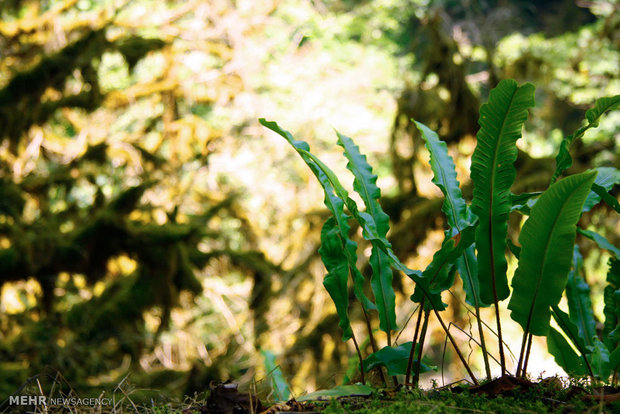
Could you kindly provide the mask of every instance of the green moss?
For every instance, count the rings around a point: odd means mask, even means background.
[[[322,412],[328,414],[350,413],[369,414],[431,413],[478,412],[511,413],[580,413],[594,410],[598,411],[600,403],[580,398],[578,393],[571,396],[571,388],[564,388],[558,390],[536,387],[530,390],[522,390],[510,396],[489,396],[482,394],[473,394],[467,391],[456,393],[449,390],[424,392],[420,390],[408,391],[402,391],[391,397],[376,395],[369,399],[354,399],[334,400],[329,403]],[[602,406],[600,412],[618,412],[620,406],[616,403]]]

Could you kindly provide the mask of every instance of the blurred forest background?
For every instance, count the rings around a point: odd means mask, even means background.
[[[573,133],[596,98],[620,93],[620,1],[612,0],[573,1],[431,0],[121,0],[2,0],[0,8],[0,395],[4,399],[32,376],[55,369],[80,393],[96,395],[120,387],[176,397],[206,390],[210,381],[234,380],[269,392],[262,351],[273,352],[295,394],[357,379],[355,350],[342,342],[336,312],[322,285],[324,268],[317,254],[321,225],[328,215],[319,186],[285,141],[258,125],[258,117],[275,120],[311,145],[312,149],[338,173],[346,172],[332,127],[355,139],[375,167],[383,193],[382,204],[392,219],[390,239],[398,256],[413,268],[424,268],[443,239],[440,192],[432,185],[427,152],[415,135],[410,117],[427,124],[449,143],[467,197],[472,197],[468,174],[477,128],[478,108],[501,78],[535,82],[537,102],[520,143],[515,193],[546,188],[554,165],[553,157],[563,136]],[[573,148],[574,172],[593,166],[620,166],[620,113],[614,112]],[[589,253],[593,242],[579,238],[598,315],[601,310],[606,253]],[[433,328],[427,353],[444,371],[445,379],[465,378],[462,367],[444,347],[444,333]],[[596,208],[589,223],[618,246],[620,226],[604,205]],[[396,277],[398,326],[403,326],[412,311],[412,283]],[[465,304],[448,296],[450,318],[466,331],[472,330]],[[548,358],[529,365],[555,372]],[[479,361],[478,349],[469,343],[469,359]],[[467,349],[468,336],[454,331]],[[538,354],[546,355],[543,339]],[[402,337],[411,337],[409,325]]]

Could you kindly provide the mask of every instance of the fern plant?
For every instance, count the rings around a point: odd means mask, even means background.
[[[433,181],[445,195],[442,209],[447,225],[444,241],[425,271],[410,269],[397,258],[387,237],[389,218],[379,205],[380,191],[376,184],[377,177],[353,140],[339,133],[337,143],[343,148],[348,170],[354,175],[353,188],[366,206],[362,211],[348,193],[332,170],[313,154],[306,142],[298,140],[274,123],[260,118],[260,123],[285,138],[304,160],[321,184],[325,195],[325,204],[332,214],[322,228],[320,254],[327,271],[323,283],[336,306],[344,341],[352,339],[356,348],[362,373],[377,366],[386,366],[389,375],[405,374],[405,383],[416,385],[420,373],[433,368],[422,362],[422,352],[429,320],[434,314],[474,383],[478,382],[441,316],[446,307],[441,298],[442,293],[452,287],[457,271],[463,281],[466,303],[474,307],[487,379],[492,377],[480,308],[494,305],[497,325],[499,363],[503,377],[508,374],[504,353],[499,302],[509,298],[510,317],[524,329],[516,376],[525,375],[533,335],[548,336],[549,349],[561,366],[571,373],[585,373],[606,379],[620,361],[620,348],[616,346],[620,339],[620,277],[617,273],[617,264],[611,266],[605,314],[609,316],[609,326],[602,341],[595,337],[583,340],[595,332],[592,318],[578,312],[591,307],[583,279],[579,279],[578,258],[575,243],[577,232],[593,239],[600,247],[613,250],[614,246],[598,234],[576,227],[580,216],[602,200],[618,211],[618,202],[609,192],[620,180],[620,172],[612,168],[593,169],[557,180],[572,162],[568,148],[590,128],[596,127],[602,114],[620,107],[620,96],[599,99],[594,107],[586,113],[587,124],[562,142],[551,184],[546,191],[516,195],[509,192],[515,178],[516,144],[529,111],[534,104],[534,85],[527,83],[520,87],[515,80],[503,80],[490,94],[488,102],[481,107],[477,145],[472,158],[471,175],[474,186],[473,200],[470,205],[464,199],[457,180],[454,163],[437,134],[421,123],[415,122],[430,154]],[[392,284],[393,271],[404,273],[416,285],[411,301],[419,304],[419,311],[412,341],[396,347],[391,336],[396,329],[395,296]],[[363,312],[373,353],[365,360],[349,319],[349,285]],[[372,269],[370,281],[366,280],[357,267],[357,243],[350,238],[350,220],[355,220],[361,228],[363,237],[371,244],[370,264]],[[507,239],[508,218],[512,211],[528,216],[519,235],[520,248]],[[379,350],[369,320],[376,310],[380,328],[387,334],[387,345]],[[510,289],[507,274],[507,248],[517,257],[518,265]],[[551,315],[581,353],[582,361],[561,334],[550,326]],[[570,316],[560,310],[558,305],[565,290],[569,298]],[[371,288],[374,300],[364,294],[367,283]],[[594,372],[592,365],[601,366]]]

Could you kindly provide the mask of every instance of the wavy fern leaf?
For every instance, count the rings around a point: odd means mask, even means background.
[[[579,250],[578,245],[574,245],[572,267],[568,275],[566,290],[566,296],[568,304],[570,319],[577,327],[579,336],[584,339],[586,345],[593,346],[593,337],[596,336],[596,321],[594,317],[591,299],[590,298],[590,287],[583,278],[580,273],[583,266],[583,258]]]
[[[389,229],[389,217],[382,209],[378,201],[381,195],[380,189],[376,185],[377,177],[372,171],[372,167],[368,164],[366,156],[360,153],[359,147],[354,143],[352,139],[336,131],[338,138],[338,145],[344,149],[344,154],[348,161],[347,167],[353,174],[355,178],[353,185],[354,190],[359,194],[366,207],[366,213],[371,217],[378,234],[381,237],[385,237]]]
[[[395,310],[395,293],[392,285],[393,275],[391,265],[389,259],[386,254],[382,251],[380,246],[373,242],[372,250],[369,262],[372,268],[371,287],[374,294],[377,310],[379,315],[380,329],[387,333],[397,329]]]
[[[345,205],[360,225],[362,229],[362,236],[367,240],[371,242],[373,246],[378,246],[388,259],[392,267],[397,270],[402,272],[414,281],[425,293],[435,310],[441,310],[446,309],[441,301],[440,295],[431,293],[429,289],[429,282],[426,278],[422,277],[422,272],[410,269],[401,262],[394,253],[391,245],[385,236],[380,236],[377,231],[376,225],[373,225],[371,216],[367,213],[359,211],[356,204],[348,195],[346,190],[340,183],[338,179],[330,169],[315,156],[308,151],[302,149],[298,149],[299,153],[308,157],[314,162],[316,166],[325,173],[340,198],[345,200]]]
[[[530,216],[523,226],[519,239],[522,248],[518,266],[512,281],[513,292],[508,307],[511,311],[511,318],[520,324],[526,333],[537,335],[546,335],[549,328],[550,306],[558,304],[567,282],[567,276],[570,269],[574,242],[576,237],[576,224],[581,214],[581,210],[596,175],[596,171],[588,171],[581,174],[570,176],[552,185],[541,196],[532,209]]]
[[[353,334],[348,314],[348,276],[349,272],[348,263],[343,247],[339,229],[335,219],[332,215],[324,224],[321,233],[321,246],[319,249],[319,253],[328,273],[324,278],[323,284],[335,304],[338,315],[340,319],[339,325],[343,332],[343,342],[351,338]]]
[[[339,145],[344,149],[344,155],[348,159],[347,168],[354,174],[353,188],[360,196],[366,207],[365,212],[359,214],[366,214],[366,223],[374,227],[379,237],[385,238],[389,229],[389,217],[382,209],[378,201],[381,194],[380,190],[376,185],[377,176],[372,172],[372,168],[368,163],[365,155],[361,154],[359,148],[352,139],[337,132]],[[395,294],[392,284],[393,275],[389,259],[377,243],[372,241],[372,251],[370,259],[370,264],[372,269],[371,286],[374,294],[380,321],[380,329],[387,333],[397,329],[395,310]]]
[[[516,141],[521,137],[522,126],[528,115],[528,108],[534,106],[534,86],[528,83],[519,87],[515,80],[502,80],[490,94],[489,101],[481,107],[479,123],[481,128],[477,135],[478,142],[472,158],[471,177],[474,184],[474,192],[472,204],[472,210],[480,219],[476,235],[476,248],[478,252],[478,276],[480,284],[480,295],[483,302],[490,303],[508,298],[509,290],[506,275],[507,264],[505,256],[507,229],[507,221],[511,206],[510,189],[516,175],[514,165],[517,155]]]
[[[458,236],[452,237],[446,237],[440,249],[435,253],[431,262],[423,273],[423,277],[431,282],[429,288],[431,293],[438,294],[452,287],[454,280],[454,273],[452,270],[454,264],[458,258],[462,256],[464,251],[473,244],[475,236],[475,226],[467,226]],[[411,297],[412,301],[419,303],[424,296],[422,291],[416,287],[416,289]]]
[[[440,140],[437,134],[422,123],[414,121],[430,154],[430,163],[433,174],[432,182],[438,186],[444,195],[444,202],[442,206],[442,210],[446,217],[447,223],[455,232],[459,233],[471,223],[471,214],[460,189],[452,157],[448,154],[446,143]],[[479,296],[480,292],[477,262],[474,246],[469,246],[456,261],[455,264],[463,282],[463,287],[466,293],[466,303],[478,307],[487,305],[482,302]]]
[[[572,158],[569,151],[571,144],[576,140],[581,138],[588,129],[598,126],[601,116],[608,111],[614,110],[620,107],[620,94],[612,97],[604,97],[597,100],[594,107],[590,109],[586,112],[586,118],[587,124],[578,129],[575,133],[563,139],[560,145],[560,149],[556,158],[556,168],[552,178],[551,183],[554,183],[563,172],[572,166]]]
[[[353,278],[355,295],[365,309],[376,309],[374,303],[364,295],[364,279],[357,267],[357,243],[351,240],[348,235],[350,228],[348,224],[349,216],[345,214],[343,204],[346,203],[348,209],[353,213],[357,212],[357,207],[354,201],[348,197],[348,193],[340,183],[334,173],[317,158],[309,153],[309,146],[305,141],[295,140],[291,133],[279,127],[276,122],[271,122],[261,118],[259,123],[277,133],[288,141],[295,149],[314,174],[321,185],[325,194],[325,204],[332,213],[335,219],[343,245],[344,252]]]
[[[413,270],[404,265],[395,255],[389,242],[385,236],[380,236],[375,223],[371,222],[372,217],[364,212],[360,212],[354,200],[349,197],[347,192],[331,169],[309,151],[309,146],[306,142],[295,140],[289,132],[279,127],[276,122],[268,121],[262,118],[258,121],[264,126],[277,133],[288,141],[295,149],[310,168],[324,188],[333,188],[336,196],[342,200],[349,211],[362,228],[362,234],[365,239],[371,242],[374,246],[378,246],[388,259],[393,268],[402,272],[410,278],[426,292],[427,297],[433,305],[434,309],[443,310],[444,306],[439,295],[433,295],[428,288],[429,281],[422,277],[422,272],[418,270]],[[357,289],[357,280],[354,276],[356,296],[362,291],[361,287]],[[366,298],[367,308],[370,309],[370,305],[375,306]],[[353,263],[351,255],[346,258]],[[331,205],[326,205],[333,212]],[[359,300],[364,303],[363,299],[357,296]],[[354,263],[350,268],[355,269]],[[352,245],[347,242],[347,246]]]
[[[437,134],[422,123],[414,121],[430,154],[430,164],[433,174],[432,182],[439,187],[444,196],[444,202],[442,206],[442,210],[446,217],[448,224],[451,228],[455,228],[460,232],[470,224],[468,218],[467,205],[460,189],[454,163],[452,158],[448,153],[446,143],[440,140]]]

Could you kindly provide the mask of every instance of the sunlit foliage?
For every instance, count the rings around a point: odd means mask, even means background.
[[[355,350],[334,340],[341,336],[321,282],[325,273],[317,253],[324,218],[319,187],[279,140],[264,133],[256,121],[260,116],[278,120],[310,141],[313,149],[339,173],[347,169],[332,148],[332,126],[355,138],[376,169],[384,209],[394,218],[388,235],[400,257],[409,258],[416,269],[425,266],[442,237],[439,193],[430,184],[431,171],[419,162],[427,157],[412,126],[403,121],[415,117],[451,139],[449,151],[471,156],[479,104],[498,79],[508,76],[537,83],[540,93],[525,143],[516,162],[521,192],[549,182],[551,162],[534,158],[551,154],[597,96],[618,94],[618,22],[617,3],[604,1],[580,9],[571,1],[557,1],[555,6],[533,8],[518,2],[476,2],[468,9],[458,1],[392,0],[369,1],[223,0],[175,2],[154,1],[23,0],[0,3],[0,279],[2,286],[0,325],[0,387],[6,395],[46,366],[56,367],[76,386],[98,391],[131,373],[130,382],[178,393],[204,390],[209,380],[235,379],[269,389],[260,349],[274,352],[293,393],[329,386],[357,375],[350,362]],[[589,164],[618,166],[618,119],[610,115],[587,141],[589,150],[576,149],[575,172]],[[585,249],[585,264],[604,273],[607,257],[589,256]],[[602,228],[612,228],[605,210],[591,216]],[[394,279],[397,307],[410,294]],[[460,177],[466,198],[472,196],[468,182]],[[459,176],[470,167],[466,161],[455,167]],[[433,352],[440,353],[441,340],[433,341]]]

